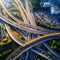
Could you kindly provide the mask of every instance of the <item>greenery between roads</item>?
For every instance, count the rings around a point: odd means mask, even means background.
[[[56,30],[60,30],[60,26],[56,27],[46,24],[42,22],[39,22],[36,20],[37,25],[40,26],[51,29]]]

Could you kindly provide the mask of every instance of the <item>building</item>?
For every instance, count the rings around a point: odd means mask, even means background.
[[[52,5],[48,2],[47,2],[43,4],[43,7],[46,8],[50,8],[51,6]]]
[[[60,9],[56,6],[51,6],[50,10],[51,12],[51,14],[56,14],[57,16],[60,12]]]
[[[58,6],[51,4],[53,3],[47,2],[41,2],[40,5],[42,8],[48,8],[50,10],[51,14],[53,14],[58,15],[60,12],[60,8],[59,10]]]

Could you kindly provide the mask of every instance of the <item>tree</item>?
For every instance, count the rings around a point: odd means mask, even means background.
[[[34,11],[41,9],[40,8],[40,1],[42,0],[31,0],[31,3]]]

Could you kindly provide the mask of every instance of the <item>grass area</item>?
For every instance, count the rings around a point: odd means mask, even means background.
[[[3,40],[4,38],[0,41],[0,46],[6,45],[10,43],[11,41],[11,39],[7,33],[6,36],[7,40],[5,41]],[[25,40],[24,37],[17,32],[13,30],[12,29],[12,33],[17,37],[23,40],[24,41]]]
[[[10,40],[6,41],[8,42],[4,42],[2,41],[0,42],[0,46],[6,45],[10,43],[12,41]]]
[[[13,34],[19,38],[22,38],[22,36],[17,32],[13,30],[12,29]]]
[[[3,37],[1,41],[0,42],[0,46],[6,45],[10,43],[11,41],[11,40],[8,34],[6,32],[5,37]],[[5,38],[6,38],[8,40],[4,41]]]
[[[57,27],[51,26],[42,22],[39,22],[36,20],[37,25],[40,26],[51,29],[56,30],[60,30],[60,26]]]
[[[12,29],[13,34],[17,37],[23,40],[24,41],[25,40],[24,37],[17,32],[13,30]]]
[[[39,58],[36,60],[40,60],[40,58]]]
[[[0,57],[1,57],[8,54],[8,53],[12,52],[12,49],[8,49],[10,50],[7,50],[2,53],[0,53]]]
[[[52,41],[51,41],[50,45],[52,49],[53,49],[58,52],[60,52],[60,47],[59,49],[60,45],[60,41],[54,40]]]

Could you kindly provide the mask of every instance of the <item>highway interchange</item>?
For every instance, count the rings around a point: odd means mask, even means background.
[[[60,55],[56,53],[54,53],[56,52],[52,50],[48,45],[47,43],[46,45],[46,41],[48,41],[54,39],[60,39],[60,31],[56,31],[56,30],[49,29],[39,26],[36,25],[34,15],[31,11],[30,13],[30,11],[28,3],[29,3],[28,0],[25,1],[25,5],[26,9],[24,8],[23,3],[19,0],[14,0],[16,5],[17,7],[18,5],[18,10],[21,14],[23,19],[23,21],[22,21],[19,19],[15,17],[13,17],[15,16],[11,14],[13,13],[10,13],[4,4],[4,0],[0,0],[0,3],[1,5],[8,15],[9,16],[13,19],[8,19],[8,18],[4,16],[5,15],[1,13],[0,15],[0,19],[3,21],[7,32],[12,39],[14,41],[21,46],[22,47],[20,47],[16,50],[9,56],[8,57],[6,60],[15,60],[19,57],[21,58],[19,59],[21,60],[25,60],[29,60],[29,56],[28,58],[29,53],[27,52],[31,51],[33,52],[32,55],[33,56],[35,52],[37,54],[35,58],[33,59],[32,57],[31,60],[35,60],[34,59],[36,60],[37,55],[39,55],[47,59],[48,60],[56,60],[57,58],[56,57],[60,58]],[[25,41],[24,41],[19,38],[18,38],[13,34],[11,29],[10,26],[14,27],[16,31],[18,31],[25,39]],[[45,45],[43,46],[46,46],[48,50],[52,52],[54,55],[54,56],[49,54],[45,51],[41,49],[38,47],[36,46],[42,43],[43,44]],[[37,13],[34,14],[38,16],[36,17],[39,17],[41,19],[38,15]],[[28,54],[24,54],[26,51],[27,53]],[[23,59],[23,58],[25,55],[25,58]],[[19,56],[23,56],[23,57],[21,57]],[[32,38],[31,36],[32,33]]]

